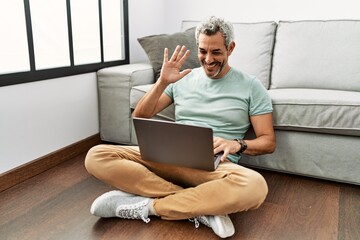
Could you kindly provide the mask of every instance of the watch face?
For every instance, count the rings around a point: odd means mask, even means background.
[[[241,154],[243,152],[247,149],[247,145],[244,140],[240,139],[233,139],[235,140],[239,143],[241,147],[240,146],[240,150],[237,152],[237,154]]]
[[[245,151],[247,149],[247,145],[244,140],[240,140],[241,147],[240,151],[241,153]]]

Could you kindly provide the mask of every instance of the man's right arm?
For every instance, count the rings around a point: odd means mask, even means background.
[[[168,84],[164,83],[160,81],[157,81],[149,92],[148,92],[141,98],[136,107],[133,114],[136,117],[150,118],[154,116],[156,114],[164,109],[172,103],[172,100],[169,96],[164,93],[164,91]]]
[[[172,103],[172,99],[163,92],[169,84],[174,83],[182,78],[186,75],[192,71],[189,69],[180,72],[180,70],[185,61],[190,54],[189,50],[186,50],[186,46],[177,46],[175,50],[170,59],[168,59],[168,51],[167,47],[164,51],[164,58],[162,67],[159,79],[156,82],[151,90],[143,96],[137,105],[133,114],[136,117],[151,118],[159,112],[164,109]]]

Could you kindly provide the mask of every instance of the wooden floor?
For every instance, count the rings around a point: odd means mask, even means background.
[[[14,187],[0,193],[0,240],[25,240],[60,239],[64,240],[101,239],[169,239],[173,240],[182,239],[218,239],[211,229],[203,226],[195,230],[194,224],[186,220],[180,221],[166,221],[153,217],[150,223],[146,224],[139,220],[109,219],[101,219],[90,214],[89,209],[92,202],[96,197],[112,188],[89,176],[83,166],[84,155],[80,155]],[[360,187],[315,179],[259,170],[267,180],[270,192],[265,203],[257,210],[230,215],[237,233],[230,239],[255,240],[259,239],[276,240],[317,239],[321,240],[344,239],[355,240],[360,239]]]

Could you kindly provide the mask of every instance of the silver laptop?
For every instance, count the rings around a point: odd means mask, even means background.
[[[214,171],[218,166],[222,154],[213,155],[213,133],[211,128],[202,127],[161,120],[138,118],[134,117],[133,120],[142,159],[162,163],[170,164],[184,167],[193,168],[210,171]]]

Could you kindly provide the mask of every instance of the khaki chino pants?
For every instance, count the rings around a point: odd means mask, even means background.
[[[185,219],[203,215],[223,215],[258,208],[264,201],[268,191],[267,185],[264,179],[259,173],[228,161],[220,163],[216,171],[211,172],[187,168],[171,166],[142,160],[137,146],[98,145],[89,150],[85,160],[85,165],[88,172],[100,180],[117,188],[126,192],[147,197],[154,198],[154,208],[156,212],[162,219],[173,220]]]

